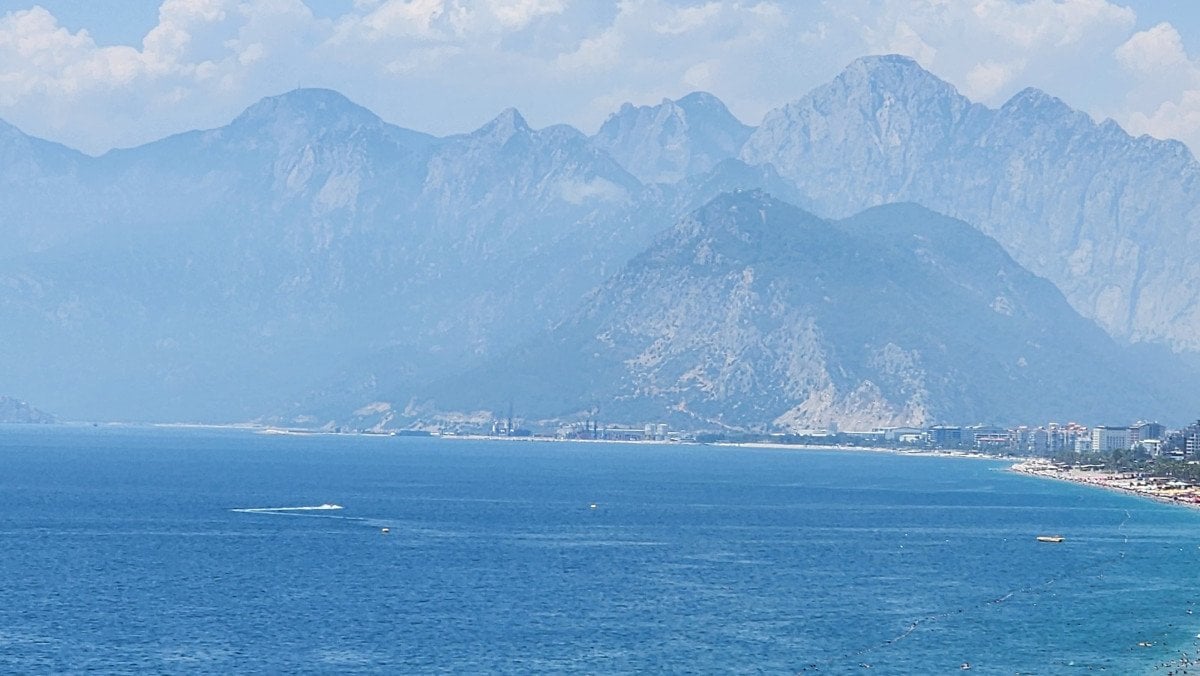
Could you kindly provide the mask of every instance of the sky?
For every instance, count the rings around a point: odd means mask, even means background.
[[[153,141],[176,132],[224,125],[256,100],[300,87],[334,88],[394,124],[440,135],[474,130],[507,107],[517,107],[535,128],[565,122],[591,134],[621,103],[650,104],[703,89],[717,95],[747,124],[758,124],[764,114],[836,76],[850,61],[865,54],[902,53],[912,57],[973,100],[995,107],[1026,86],[1038,87],[1099,119],[1113,118],[1131,133],[1179,139],[1200,152],[1200,3],[1189,0],[487,0],[42,0],[0,0],[0,118],[26,132],[94,154]]]

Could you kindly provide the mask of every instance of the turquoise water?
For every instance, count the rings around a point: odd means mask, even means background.
[[[1155,665],[1195,652],[1200,613],[1200,512],[1103,491],[1012,474],[993,462],[862,453],[359,437],[271,437],[248,432],[0,427],[0,672],[96,671],[207,672],[682,672],[855,673],[956,673],[965,661],[975,673],[1155,673]],[[248,514],[234,509],[317,505],[341,503],[341,511]],[[1062,545],[1038,544],[1033,536],[1051,531],[1068,537]]]

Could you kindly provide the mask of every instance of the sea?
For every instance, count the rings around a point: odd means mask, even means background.
[[[1188,673],[1200,630],[1200,511],[1088,487],[1011,473],[1007,462],[856,451],[334,435],[265,435],[246,430],[116,427],[0,426],[0,673],[584,673],[979,674]],[[1062,534],[1062,544],[1037,543],[1038,534]]]

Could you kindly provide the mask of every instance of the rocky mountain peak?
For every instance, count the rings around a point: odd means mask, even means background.
[[[312,145],[337,145],[365,131],[375,134],[391,134],[402,130],[386,123],[371,111],[354,103],[339,93],[329,89],[298,89],[279,95],[265,98],[252,105],[225,127],[204,133],[204,138],[210,141],[218,140],[247,148],[272,148],[287,155]],[[410,136],[424,136],[409,131]]]
[[[682,222],[678,227],[690,222],[696,224],[700,232],[711,234],[719,232],[733,232],[739,234],[746,234],[763,230],[781,216],[775,212],[786,211],[792,216],[800,210],[776,199],[764,191],[757,189],[727,191],[715,197]]]
[[[1016,116],[1024,119],[1033,118],[1052,123],[1066,120],[1071,122],[1088,123],[1090,127],[1091,120],[1089,116],[1072,108],[1062,100],[1034,87],[1027,87],[1014,95],[1002,105],[998,112],[1000,116]]]
[[[822,214],[844,216],[879,203],[913,201],[966,220],[998,240],[1023,265],[1055,282],[1079,311],[1121,338],[1167,342],[1174,349],[1200,350],[1200,294],[1179,280],[1194,279],[1194,247],[1178,247],[1176,243],[1193,240],[1197,221],[1195,187],[1200,168],[1180,143],[1131,138],[1115,125],[1096,124],[1089,115],[1038,89],[1026,88],[996,110],[972,102],[904,56],[859,58],[834,79],[797,101],[769,113],[745,145],[739,158],[750,165],[773,165]]]
[[[511,107],[506,109],[490,121],[471,134],[472,137],[489,139],[499,144],[504,144],[514,136],[531,133],[531,129],[525,119],[517,109]]]
[[[803,97],[769,113],[744,150],[742,156],[753,163],[763,146],[792,148],[798,140],[778,137],[789,132],[781,128],[796,124],[819,127],[821,132],[846,141],[844,135],[857,127],[869,129],[875,138],[873,144],[887,147],[902,144],[912,132],[948,128],[958,124],[973,104],[948,83],[927,71],[911,58],[897,55],[863,57],[854,61],[831,81],[814,89]]]
[[[705,92],[694,92],[676,101],[665,99],[656,106],[637,106],[627,103],[606,120],[592,140],[594,146],[608,153],[641,181],[649,183],[671,183],[709,171],[717,164],[736,155],[752,130],[737,119],[718,98]]]
[[[914,60],[905,56],[892,54],[861,57],[850,64],[826,87],[850,98],[868,96],[875,98],[891,96],[900,99],[913,99],[920,98],[951,101],[961,105],[968,103],[955,87],[926,70]]]
[[[830,234],[828,223],[761,190],[753,189],[727,192],[717,196],[681,220],[658,239],[650,255],[673,261],[688,260],[698,268],[714,269],[762,264],[787,266],[790,254],[805,243],[814,244],[825,242]]]
[[[690,114],[694,114],[704,112],[709,112],[732,116],[723,102],[715,96],[707,92],[701,91],[696,91],[686,95],[675,102],[679,107]]]
[[[304,88],[290,91],[283,94],[262,99],[248,108],[232,122],[232,127],[259,126],[275,123],[292,123],[315,127],[346,124],[371,125],[381,124],[382,120],[369,110],[356,104],[334,90],[315,88]]]
[[[757,190],[723,193],[687,216],[593,293],[569,319],[521,349],[444,387],[436,398],[460,411],[513,395],[539,416],[568,416],[601,402],[611,420],[663,419],[679,425],[791,431],[837,424],[842,430],[988,418],[1003,422],[1069,415],[1077,409],[1121,418],[1179,388],[1156,365],[1140,365],[1094,325],[1074,314],[1055,287],[1023,270],[991,239],[962,222],[911,204],[882,206],[841,221],[824,220]],[[1087,370],[1098,363],[1140,384],[1118,398],[1091,384],[1110,375]],[[524,374],[516,385],[505,373]]]
[[[866,55],[858,58],[849,63],[843,70],[843,74],[854,73],[862,73],[874,78],[886,73],[899,74],[903,77],[934,77],[914,59],[907,55],[893,54]]]
[[[795,182],[801,193],[813,192],[807,181],[811,165],[843,168],[851,179],[842,186],[855,185],[854,194],[869,195],[867,202],[854,204],[856,209],[878,203],[907,200],[900,191],[908,184],[911,165],[925,165],[947,155],[961,128],[974,126],[988,111],[964,98],[952,85],[934,76],[908,57],[890,55],[859,58],[832,81],[816,88],[803,97],[769,113],[743,146],[739,158],[751,165],[772,164],[782,176]],[[868,177],[861,176],[864,166],[883,169]],[[830,210],[819,204],[825,214],[846,214],[853,210]]]

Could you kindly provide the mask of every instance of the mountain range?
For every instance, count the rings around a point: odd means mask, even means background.
[[[474,132],[440,138],[391,125],[331,90],[298,90],[259,101],[226,126],[90,157],[0,124],[0,222],[7,246],[0,256],[0,385],[69,419],[227,422],[253,419],[303,425],[395,426],[486,419],[511,401],[549,422],[598,406],[627,421],[668,415],[680,424],[785,430],[836,422],[850,425],[1080,416],[1193,416],[1199,400],[1184,387],[1200,347],[1200,268],[1194,264],[1196,163],[1180,143],[1131,138],[1110,121],[1098,125],[1050,96],[1028,89],[997,111],[972,103],[907,58],[871,56],[854,62],[834,81],[746,126],[712,95],[699,92],[654,106],[622,106],[591,136],[562,124],[535,130],[511,108]],[[761,224],[736,215],[763,212]]]
[[[1022,265],[1054,282],[1081,314],[1098,322],[1114,335],[1135,342],[1160,342],[1185,351],[1200,351],[1200,212],[1196,209],[1200,187],[1200,167],[1183,143],[1129,135],[1110,119],[1100,123],[1038,89],[1024,89],[996,110],[972,102],[907,57],[887,56],[859,58],[833,81],[768,114],[741,150],[740,157],[749,164],[768,163],[797,186],[817,212],[836,217],[888,202],[911,201],[967,221],[998,240]]]
[[[651,246],[596,290],[569,319],[501,360],[429,389],[441,409],[458,410],[480,400],[515,401],[526,414],[550,420],[596,418],[665,420],[683,429],[802,430],[840,425],[854,430],[893,425],[925,425],[947,420],[1064,420],[1082,408],[1103,419],[1118,419],[1132,411],[1187,417],[1194,396],[1168,356],[1123,346],[1073,310],[1055,286],[1022,268],[993,240],[967,224],[912,204],[884,205],[838,221],[824,220],[756,190],[721,195],[661,234]],[[1123,383],[1119,398],[1110,389],[1113,382]]]

